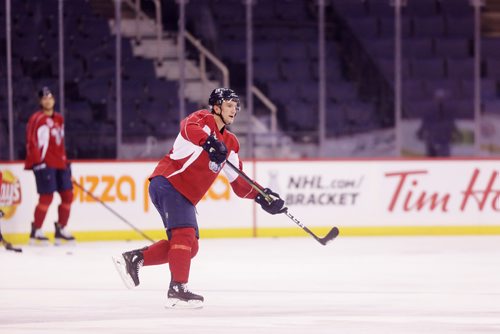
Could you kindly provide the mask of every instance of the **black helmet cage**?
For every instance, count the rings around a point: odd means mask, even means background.
[[[211,113],[213,110],[214,105],[218,105],[221,106],[224,101],[234,101],[237,103],[236,110],[238,113],[240,110],[240,101],[239,97],[232,89],[226,88],[215,88],[210,95],[208,102]]]

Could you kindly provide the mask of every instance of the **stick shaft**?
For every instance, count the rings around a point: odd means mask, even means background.
[[[240,176],[251,186],[263,196],[267,199],[265,200],[271,200],[272,202],[272,198],[269,195],[265,193],[263,189],[260,187],[251,179],[243,172],[229,161],[227,160],[226,159],[226,164],[228,165]]]
[[[230,162],[226,160],[226,164],[228,165],[240,176],[251,186],[263,196],[269,203],[274,200],[267,194],[251,179],[242,171]],[[309,234],[316,240],[323,245],[327,245],[325,244],[332,239],[329,238],[333,230],[324,238],[320,238],[301,222],[286,210],[285,212],[286,216],[290,219],[307,233]],[[337,227],[333,229],[338,231]]]
[[[77,182],[78,181],[72,180],[73,184],[91,197],[102,205],[112,213],[123,222],[126,224],[138,233],[147,240],[151,242],[152,243],[156,242],[155,241],[131,223],[121,215],[105,203],[91,192],[83,187],[82,185]]]

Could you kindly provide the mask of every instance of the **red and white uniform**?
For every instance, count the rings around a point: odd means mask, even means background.
[[[25,164],[25,169],[32,169],[33,166],[41,163],[45,163],[49,167],[57,169],[65,169],[67,166],[67,160],[64,141],[64,120],[61,114],[54,112],[52,116],[48,116],[42,111],[38,111],[31,116],[28,122],[26,130],[26,148],[27,150]]]
[[[221,170],[228,179],[234,192],[240,197],[253,199],[258,195],[256,191],[228,166],[224,164],[220,167],[209,159],[208,153],[201,147],[205,142],[208,136],[212,134],[216,136],[217,140],[225,142],[228,152],[228,160],[242,170],[242,164],[238,157],[239,143],[235,135],[224,128],[223,133],[218,130],[214,117],[208,110],[200,110],[193,113],[181,121],[181,130],[176,139],[172,149],[158,164],[150,178],[161,175],[167,178],[172,185],[194,205],[199,202],[215,180]]]

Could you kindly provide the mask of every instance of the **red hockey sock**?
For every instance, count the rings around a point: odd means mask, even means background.
[[[43,224],[48,209],[51,203],[53,198],[53,194],[42,194],[39,196],[39,200],[34,213],[34,227],[37,229],[41,228]]]
[[[170,241],[170,249],[168,258],[170,270],[172,275],[172,280],[181,283],[187,283],[189,278],[190,265],[192,256],[192,245],[196,239],[195,234],[195,230],[192,228],[180,228],[172,230],[172,237]]]
[[[144,263],[143,264],[144,266],[157,265],[168,263],[168,259],[170,247],[170,242],[167,240],[161,240],[146,248],[143,252]]]
[[[59,192],[61,199],[61,203],[58,208],[58,222],[61,227],[65,227],[67,225],[70,214],[70,211],[73,198],[73,194],[72,190],[67,190]]]
[[[143,266],[158,265],[168,263],[168,259],[170,247],[170,242],[167,240],[160,240],[143,251],[144,262]],[[191,258],[195,257],[198,251],[198,241],[195,237],[192,247],[191,254]]]
[[[199,239],[195,238],[192,244],[191,257],[192,258],[194,258],[198,252],[199,249],[198,240]]]

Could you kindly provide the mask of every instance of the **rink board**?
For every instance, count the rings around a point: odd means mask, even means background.
[[[252,178],[278,192],[286,202],[292,214],[319,234],[325,233],[334,225],[339,227],[342,235],[437,235],[500,234],[500,159],[406,160],[367,160],[245,161],[244,170]],[[110,208],[153,238],[164,237],[163,225],[147,194],[148,177],[157,163],[149,161],[120,162],[112,161],[88,162],[74,161],[72,167],[74,180],[98,197]],[[233,193],[227,179],[221,173],[202,201],[197,205],[198,221],[203,237],[301,236],[306,234],[284,215],[272,216],[264,212],[253,201],[239,198]],[[4,179],[0,195],[0,207],[6,214],[2,222],[2,232],[13,240],[20,242],[26,241],[37,198],[34,176],[31,171],[24,171],[22,163],[0,163]],[[71,229],[80,240],[108,240],[141,239],[139,235],[102,204],[94,200],[76,186],[70,221]],[[44,225],[44,231],[52,235],[59,197],[55,195]]]

